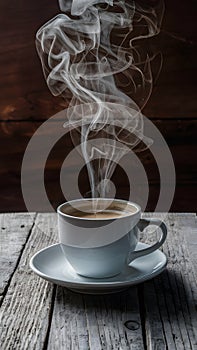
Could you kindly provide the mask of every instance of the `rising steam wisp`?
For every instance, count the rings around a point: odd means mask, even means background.
[[[74,144],[78,143],[79,136],[82,147],[82,153],[87,166],[91,189],[92,197],[106,197],[107,181],[112,175],[115,165],[124,154],[128,152],[128,148],[135,148],[142,140],[147,147],[152,142],[143,135],[143,119],[141,111],[147,102],[152,90],[152,78],[151,65],[156,55],[144,49],[144,40],[158,34],[163,12],[163,1],[149,1],[155,6],[144,6],[143,1],[91,0],[59,0],[60,9],[64,12],[58,15],[42,26],[37,33],[36,38],[37,49],[41,60],[45,77],[49,88],[53,95],[61,95],[71,101],[67,113],[67,119],[64,126],[70,130]],[[104,137],[105,143],[98,144],[95,140]],[[95,169],[92,161],[95,157],[99,160]],[[117,141],[121,143],[122,147],[116,145]]]

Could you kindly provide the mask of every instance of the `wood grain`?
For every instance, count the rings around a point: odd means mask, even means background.
[[[56,231],[57,224],[53,213],[49,215],[45,214],[45,216],[41,215],[37,216],[34,227],[24,249],[16,270],[13,276],[0,310],[0,331],[1,337],[0,342],[2,350],[13,349],[36,349],[40,350],[44,347],[45,339],[47,332],[50,317],[49,312],[51,305],[51,301],[54,287],[36,276],[29,268],[29,261],[31,256],[37,251],[48,245],[52,244],[56,241],[57,229]],[[21,215],[17,214],[14,219],[19,221],[17,225],[24,224],[24,215],[21,220]],[[8,241],[9,246],[12,246],[12,240]],[[9,215],[6,219],[9,220]]]
[[[107,296],[100,296],[80,295],[70,292],[58,286],[49,338],[48,349],[52,349],[56,346],[71,350],[80,349],[86,350],[123,349],[143,350],[144,349],[140,317],[139,305],[137,289],[134,287],[125,293]],[[128,321],[133,325],[133,329],[128,329],[125,325]]]
[[[8,120],[46,119],[56,112],[62,109],[62,100],[51,96],[44,81],[40,63],[35,50],[35,33],[40,26],[59,12],[58,2],[50,2],[50,4],[45,0],[38,3],[34,2],[30,3],[23,0],[19,3],[15,0],[10,3],[2,0],[0,7],[0,17],[1,29],[0,33],[1,47],[0,65],[1,77],[0,88],[1,86],[0,118],[4,120]],[[161,33],[151,45],[155,46],[155,51],[160,51],[163,55],[163,67],[159,78],[154,86],[152,95],[145,110],[145,114],[151,118],[196,118],[196,74],[197,42],[196,38],[197,34],[195,23],[196,19],[195,15],[197,10],[195,1],[191,1],[189,6],[185,7],[177,1],[165,0],[166,9],[163,21]]]
[[[14,272],[21,255],[26,242],[31,232],[34,222],[35,214],[27,213],[22,213],[17,215],[13,214],[0,214],[0,298],[3,298],[5,291]]]
[[[68,106],[69,101],[64,101],[51,95],[44,80],[40,63],[35,48],[35,33],[40,26],[59,12],[58,1],[50,2],[43,0],[38,3],[34,2],[16,1],[8,2],[2,0],[0,4],[0,38],[1,42],[0,53],[0,72],[1,76],[0,85],[1,92],[0,101],[0,137],[1,141],[0,158],[1,163],[0,172],[1,181],[0,186],[0,211],[13,211],[25,210],[25,205],[22,197],[20,185],[20,171],[23,155],[29,139],[40,124],[54,114]],[[151,97],[143,112],[153,121],[167,140],[174,159],[177,175],[177,188],[172,210],[177,211],[196,211],[197,179],[196,168],[196,157],[197,107],[196,98],[197,58],[196,1],[191,1],[187,6],[177,1],[165,0],[165,12],[161,32],[148,46],[152,49],[162,52],[163,58],[163,66],[158,79],[154,84]],[[51,202],[56,206],[58,202],[62,200],[62,193],[57,184],[59,169],[65,156],[64,147],[69,151],[72,147],[69,137],[63,143],[56,146],[49,156],[46,168],[46,186]],[[151,186],[155,187],[150,198],[155,198],[159,188],[159,174],[149,154],[141,160],[145,166]],[[86,192],[86,179],[81,176],[82,192]],[[150,199],[149,210],[153,210],[155,203],[155,199]],[[123,197],[128,190],[120,187],[120,193]],[[34,172],[39,164],[35,164]],[[75,172],[76,167],[69,170]]]
[[[54,214],[38,214],[32,231],[5,295],[0,310],[0,341],[1,349],[32,349],[47,350],[57,349],[61,350],[68,349],[93,350],[102,349],[165,350],[170,349],[195,350],[197,343],[197,325],[195,305],[197,301],[196,256],[194,252],[197,240],[196,229],[196,214],[179,214],[169,213],[165,219],[168,229],[168,237],[162,248],[168,258],[168,265],[166,270],[160,275],[149,281],[120,293],[102,296],[80,295],[61,287],[56,288],[31,272],[28,266],[31,255],[43,247],[56,242],[57,236],[56,220]],[[145,241],[151,243],[156,238],[150,227],[143,237]],[[144,217],[163,217],[163,213],[145,213]],[[21,223],[21,214],[12,214],[14,222]],[[4,219],[4,224],[7,228],[10,221],[10,214],[5,214]],[[4,266],[4,271],[10,270],[8,266]],[[12,245],[12,241],[8,241],[9,247]]]
[[[153,121],[165,138],[171,150],[176,169],[177,177],[177,184],[175,197],[172,209],[174,211],[196,210],[196,181],[197,177],[196,156],[196,137],[197,121],[167,121],[164,125],[161,120]],[[24,151],[31,137],[41,124],[40,122],[8,123],[1,122],[0,125],[0,133],[1,141],[4,146],[0,148],[0,156],[2,163],[0,170],[0,175],[2,179],[0,186],[0,211],[16,211],[25,210],[25,205],[22,197],[20,181],[20,174]],[[64,200],[59,181],[59,176],[63,161],[72,149],[73,147],[71,140],[68,134],[59,140],[52,148],[45,165],[45,178],[46,190],[50,200],[55,206],[59,203]],[[148,210],[153,210],[156,203],[160,179],[158,169],[151,153],[147,151],[139,154],[140,159],[146,171],[150,185],[150,201],[148,206]],[[46,131],[36,138],[36,142],[37,148],[29,166],[29,186],[35,187],[35,196],[36,194],[36,184],[38,180],[38,174],[41,164],[39,164],[37,155],[41,152],[43,143],[52,137],[53,128],[50,130],[46,129]],[[117,186],[118,190],[117,196],[124,198],[129,191],[129,184],[125,174],[118,171],[114,175],[113,179]],[[64,166],[64,170],[68,177],[79,173],[79,165],[77,160],[73,159],[72,163],[67,161]],[[79,181],[81,192],[84,194],[89,191],[87,175],[85,169],[80,174]],[[63,120],[62,123],[58,128],[62,128]],[[184,144],[181,142],[184,137]]]
[[[168,268],[164,273],[154,279],[154,283],[149,282],[144,284],[145,307],[147,314],[147,331],[148,343],[151,349],[166,349],[166,345],[170,349],[195,349],[197,340],[195,309],[196,297],[196,281],[196,271],[195,266],[190,258],[190,248],[186,240],[185,236],[190,237],[190,242],[191,246],[196,244],[197,237],[192,241],[190,235],[192,231],[195,236],[194,226],[196,223],[196,216],[192,214],[176,214],[170,213],[166,219],[166,223],[168,227],[168,238],[163,246],[163,251],[168,257]],[[153,214],[158,217],[160,214]],[[154,299],[154,303],[150,301]]]

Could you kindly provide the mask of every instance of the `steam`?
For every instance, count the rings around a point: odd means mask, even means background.
[[[108,188],[107,184],[113,173],[115,166],[123,155],[127,153],[129,148],[142,149],[151,145],[152,141],[144,136],[143,125],[143,117],[141,111],[149,99],[152,89],[153,80],[151,67],[156,61],[155,54],[145,49],[145,40],[158,34],[163,12],[163,1],[149,1],[149,5],[144,6],[143,1],[105,0],[58,0],[62,12],[42,26],[38,31],[36,37],[37,50],[41,60],[44,74],[51,93],[56,96],[61,95],[71,102],[67,111],[67,118],[64,126],[70,130],[74,144],[81,142],[82,146],[81,150],[87,166],[91,189],[92,197],[106,197]],[[106,142],[95,142],[100,138],[104,138]],[[98,159],[95,166],[93,160]]]

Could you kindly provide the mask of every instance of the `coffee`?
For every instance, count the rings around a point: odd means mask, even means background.
[[[119,217],[124,216],[130,214],[127,212],[121,211],[117,211],[107,210],[95,212],[88,212],[76,211],[76,210],[70,213],[69,214],[69,215],[80,218],[93,219],[115,219]]]
[[[98,199],[96,200],[87,200],[81,203],[76,202],[74,207],[68,203],[65,204],[61,209],[62,213],[72,217],[80,218],[85,219],[105,219],[103,220],[110,219],[114,219],[122,217],[128,216],[137,212],[137,208],[124,202],[119,202],[114,201],[110,203],[106,207],[106,202]]]

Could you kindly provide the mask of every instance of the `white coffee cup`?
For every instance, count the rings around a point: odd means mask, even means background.
[[[123,271],[124,267],[137,258],[151,253],[159,248],[164,242],[167,236],[167,229],[165,225],[161,220],[155,219],[141,219],[141,209],[138,205],[134,203],[116,199],[85,199],[75,200],[61,204],[57,209],[58,217],[58,223],[59,239],[62,250],[66,258],[78,274],[88,277],[97,278],[104,278],[116,275]],[[138,235],[139,231],[143,231],[149,225],[154,225],[161,228],[161,236],[155,244],[144,249],[135,251],[138,241]],[[97,211],[97,215],[94,215],[93,211]]]

